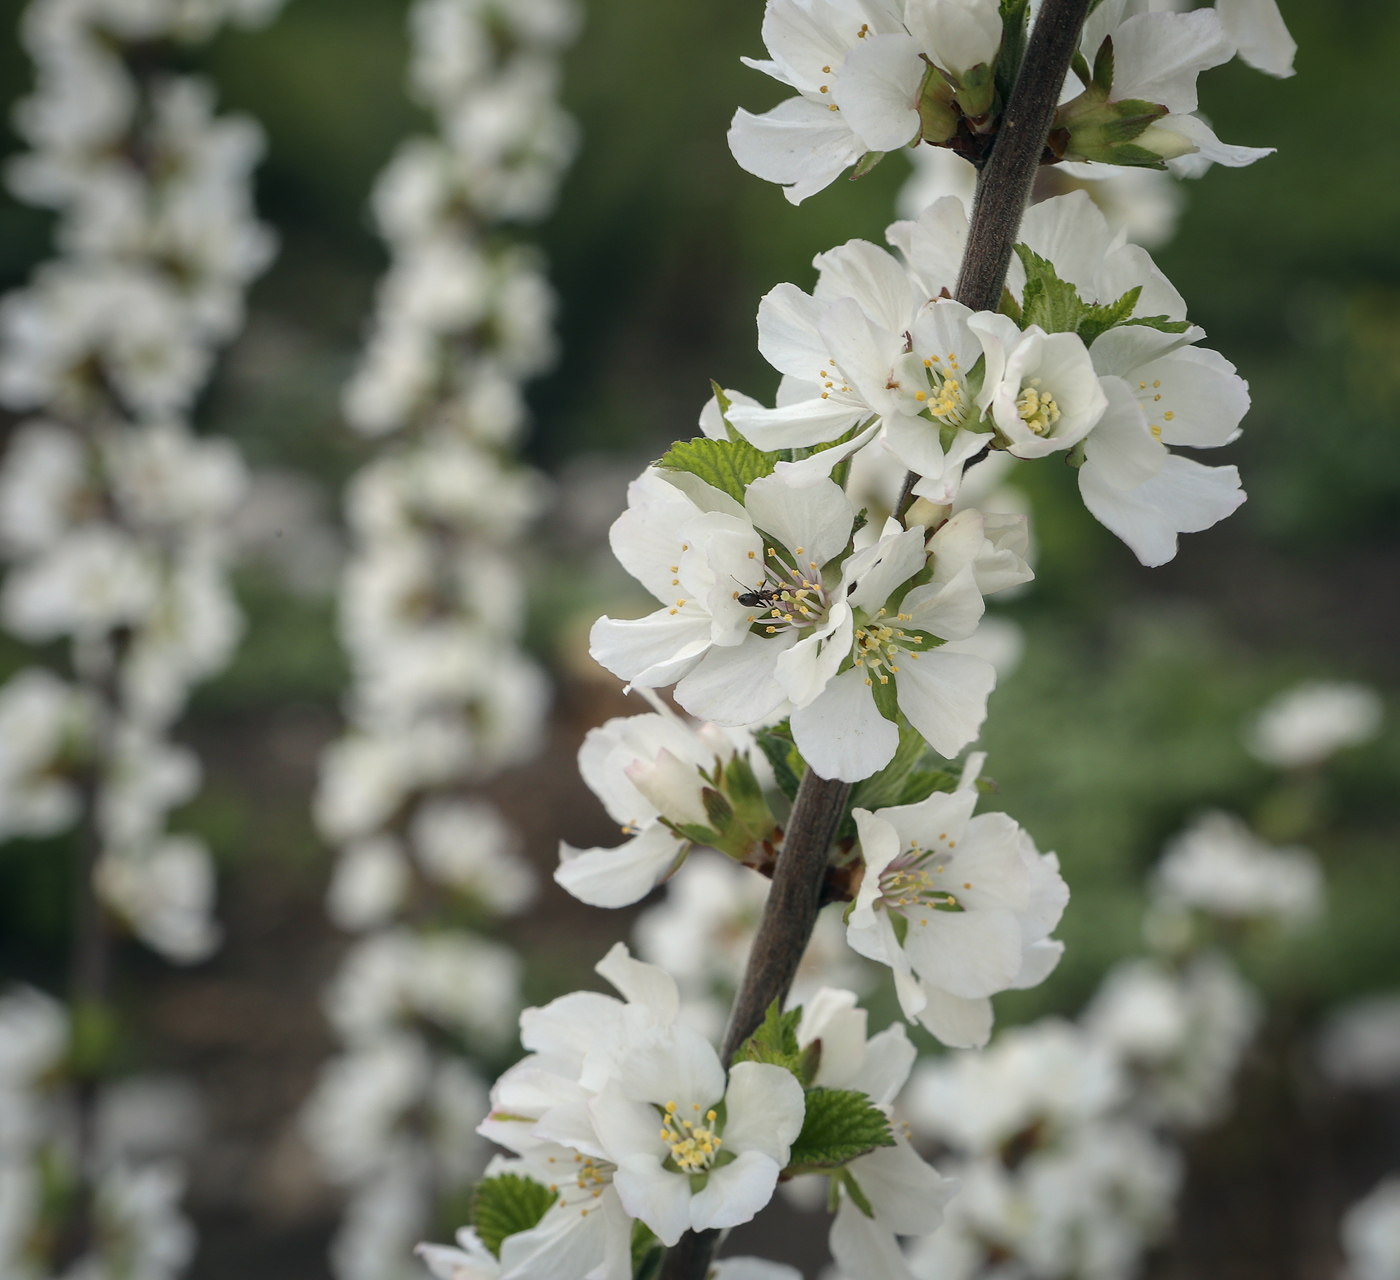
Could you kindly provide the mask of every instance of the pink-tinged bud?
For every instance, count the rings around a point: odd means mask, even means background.
[[[704,781],[696,767],[682,761],[663,748],[651,762],[639,758],[626,767],[625,772],[630,782],[657,810],[661,816],[676,824],[707,824],[709,820],[702,797]]]

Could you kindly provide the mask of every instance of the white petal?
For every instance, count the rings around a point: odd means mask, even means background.
[[[832,303],[819,321],[819,333],[848,383],[865,403],[876,408],[892,399],[887,386],[895,361],[900,357],[904,342],[904,336],[878,327],[853,299],[841,298]]]
[[[916,525],[891,537],[884,537],[878,543],[851,556],[843,566],[843,578],[848,583],[847,601],[873,615],[897,588],[923,569],[927,559],[924,543],[925,530]]]
[[[771,475],[754,480],[747,489],[745,502],[748,513],[756,527],[772,535],[799,558],[795,566],[805,571],[811,561],[819,568],[846,549],[856,514],[841,487],[829,480],[798,488],[793,487],[781,476]]]
[[[1113,100],[1140,99],[1166,106],[1171,113],[1194,112],[1197,104],[1196,80],[1201,71],[1228,61],[1235,51],[1214,9],[1207,8],[1185,13],[1151,12],[1130,17],[1113,31],[1114,75],[1112,90]]]
[[[1178,176],[1192,178],[1201,176],[1213,163],[1229,167],[1243,167],[1274,153],[1275,148],[1260,148],[1226,144],[1220,141],[1208,124],[1198,116],[1189,114],[1174,114],[1162,118],[1155,127],[1181,134],[1197,147],[1197,152],[1167,161],[1168,169]]]
[[[965,639],[973,634],[985,611],[985,604],[977,583],[973,566],[969,565],[957,573],[950,582],[930,583],[910,591],[903,601],[901,610],[912,619],[905,625],[928,631],[942,639],[951,640]],[[900,675],[927,660],[926,654],[915,661],[900,661]]]
[[[841,298],[849,298],[857,302],[870,319],[882,328],[898,334],[908,328],[922,301],[916,294],[907,273],[895,257],[886,250],[865,240],[853,239],[845,244],[816,256],[814,262],[820,273],[813,297],[828,305]]]
[[[628,1157],[619,1167],[614,1176],[614,1184],[624,1207],[631,1216],[644,1222],[668,1248],[675,1245],[690,1225],[690,1184],[687,1176],[665,1170],[657,1157]],[[659,1121],[654,1127],[659,1130]]]
[[[925,67],[916,44],[907,34],[877,34],[866,38],[847,54],[831,94],[846,122],[868,150],[887,152],[907,145],[919,135],[920,121],[916,105]]]
[[[657,822],[623,844],[613,848],[576,849],[561,842],[561,861],[554,873],[554,880],[572,896],[589,905],[612,908],[626,906],[640,900],[671,873],[683,853],[685,845],[666,827]]]
[[[661,687],[681,677],[710,646],[711,622],[708,614],[692,604],[675,612],[665,607],[643,618],[618,620],[604,616],[595,623],[590,633],[590,655],[601,665],[620,678],[650,687]]]
[[[852,407],[847,396],[839,400],[819,397],[773,409],[761,407],[735,406],[730,412],[730,421],[737,431],[758,448],[768,451],[799,447],[807,447],[839,438],[856,425],[867,412],[863,404]],[[827,470],[845,455],[833,453]]]
[[[966,654],[942,653],[936,650],[917,659],[901,663],[897,689],[899,706],[911,723],[941,755],[950,759],[977,737],[986,714],[986,701],[996,682],[995,668],[983,660]]]
[[[704,1111],[718,1101],[725,1093],[725,1077],[717,1055],[708,1040],[690,1027],[679,1024],[656,1028],[631,1049],[621,1066],[619,1080],[628,1097],[662,1106],[675,1101],[682,1118],[687,1118],[696,1104]]]
[[[990,998],[964,999],[925,984],[922,988],[927,1001],[917,1017],[921,1024],[945,1045],[955,1048],[982,1048],[989,1041],[993,1020],[993,1012]]]
[[[993,0],[912,0],[906,5],[905,20],[921,51],[929,55],[934,63],[961,79],[975,66],[992,63],[1002,42],[1002,24],[998,4]]]
[[[1188,345],[1138,369],[1127,379],[1132,387],[1145,380],[1149,387],[1137,393],[1143,398],[1160,383],[1161,402],[1142,400],[1150,423],[1159,428],[1164,444],[1200,448],[1220,447],[1232,442],[1240,433],[1239,425],[1251,405],[1247,385],[1227,359],[1211,350]]]
[[[726,1099],[727,1114],[723,1134],[724,1148],[739,1153],[753,1151],[765,1154],[781,1168],[787,1163],[791,1144],[801,1131],[805,1114],[805,1101],[803,1087],[789,1070],[770,1064],[742,1062],[731,1068]]]
[[[850,1199],[848,1195],[843,1195],[829,1234],[829,1247],[832,1257],[843,1276],[859,1277],[863,1280],[915,1280],[893,1233],[877,1219],[869,1219]]]
[[[1236,467],[1208,467],[1178,456],[1169,457],[1159,475],[1135,489],[1124,492],[1104,483],[1088,463],[1078,471],[1080,494],[1091,513],[1132,549],[1142,564],[1152,567],[1165,563],[1175,556],[1179,532],[1197,532],[1210,527],[1236,510],[1245,500]]]
[[[957,1189],[957,1181],[943,1176],[917,1154],[905,1139],[897,1133],[895,1146],[879,1148],[853,1162],[850,1167],[875,1212],[878,1220],[886,1229],[905,1236],[922,1236],[938,1229],[943,1220],[943,1210]]]
[[[628,486],[628,509],[610,527],[609,539],[614,555],[627,571],[640,582],[659,600],[669,602],[673,594],[670,583],[674,575],[669,568],[679,554],[679,528],[697,513],[697,509],[684,494],[664,480],[656,471],[650,469]]]
[[[849,1086],[867,1094],[874,1103],[881,1106],[891,1105],[906,1082],[917,1058],[917,1049],[909,1039],[902,1023],[893,1023],[890,1027],[870,1038],[866,1046],[865,1061],[861,1070],[851,1081]]]
[[[799,641],[778,659],[774,674],[795,708],[806,707],[826,689],[841,664],[850,653],[853,640],[853,623],[850,607],[842,600],[837,600],[830,610],[825,624]]]
[[[709,438],[722,440],[728,438],[720,408],[718,397],[713,394],[703,407],[698,422],[702,434]],[[725,389],[724,394],[731,407],[762,408],[758,401],[744,393],[731,389]]]
[[[951,294],[956,287],[968,233],[967,211],[957,196],[944,196],[929,206],[916,220],[896,222],[887,229],[887,241],[902,253],[911,273],[922,286],[927,299],[937,298],[945,288]]]
[[[742,168],[760,178],[784,185],[786,198],[795,205],[824,188],[869,149],[857,138],[840,112],[829,112],[825,106],[794,96],[759,117],[741,109],[736,112],[727,137],[732,154]]]
[[[730,727],[750,725],[767,720],[783,706],[787,696],[775,677],[775,662],[796,642],[795,634],[788,633],[770,638],[749,635],[739,646],[711,648],[694,668],[679,681],[674,690],[676,702],[697,718]]]
[[[598,1138],[613,1161],[620,1164],[632,1157],[643,1156],[659,1162],[668,1156],[670,1150],[660,1136],[660,1120],[655,1108],[644,1101],[629,1096],[619,1080],[613,1079],[608,1081],[589,1105]]]
[[[1238,56],[1249,65],[1276,77],[1284,78],[1294,74],[1293,64],[1297,46],[1284,23],[1275,0],[1217,0],[1216,8],[1226,32],[1237,46]]]
[[[782,478],[791,488],[802,489],[829,478],[832,470],[835,466],[853,455],[869,443],[881,428],[880,418],[873,418],[867,427],[843,444],[824,449],[794,462],[779,461],[775,465],[775,474]]]
[[[595,966],[595,971],[612,985],[631,1003],[645,1006],[651,1010],[660,1023],[674,1022],[679,1010],[679,996],[675,979],[660,967],[633,959],[625,943],[617,942]]]
[[[1026,989],[1039,986],[1057,966],[1065,950],[1064,943],[1053,939],[1043,939],[1028,946],[1024,951],[1022,967],[1016,978],[1010,985],[1012,989]]]
[[[1108,409],[1085,441],[1085,465],[1093,465],[1104,482],[1120,490],[1132,489],[1160,473],[1169,452],[1152,433],[1136,398],[1125,381],[1116,377],[1104,377],[1101,382],[1108,400]]]
[[[1009,987],[1022,966],[1022,945],[1019,925],[1013,912],[1002,910],[969,910],[955,913],[931,910],[922,915],[911,914],[904,947],[925,986],[933,986],[965,999],[990,996]]]
[[[829,681],[821,695],[808,705],[793,712],[790,723],[799,752],[819,777],[856,782],[877,772],[892,760],[899,744],[898,727],[880,714],[862,668],[853,668]]]
[[[742,1154],[733,1162],[710,1172],[705,1186],[691,1197],[690,1222],[693,1229],[726,1228],[748,1222],[772,1199],[781,1167],[769,1157],[758,1151],[752,1150]]]
[[[829,355],[816,327],[830,303],[814,298],[791,283],[780,283],[761,299],[758,314],[758,348],[766,360],[785,375],[809,381],[816,379]]]

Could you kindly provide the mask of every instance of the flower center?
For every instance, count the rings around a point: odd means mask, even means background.
[[[913,919],[918,917],[918,924],[927,924],[926,913],[931,910],[960,911],[964,909],[950,889],[949,865],[956,842],[941,834],[939,839],[946,845],[945,849],[921,850],[916,844],[891,862],[880,875],[881,904],[887,911]],[[961,887],[971,889],[970,882]]]
[[[1175,416],[1174,411],[1169,409],[1163,410],[1160,403],[1163,398],[1160,388],[1161,384],[1160,379],[1154,379],[1150,384],[1144,380],[1139,380],[1138,401],[1149,421],[1149,428],[1154,437],[1160,441],[1164,429],[1160,422],[1153,422],[1152,419],[1159,417],[1164,421],[1172,421]]]
[[[763,582],[751,590],[733,593],[741,604],[755,607],[755,612],[749,615],[748,622],[755,623],[767,618],[763,633],[771,635],[794,629],[803,629],[819,625],[824,619],[831,603],[816,562],[807,562],[804,569],[789,564],[772,548],[768,549]],[[796,564],[800,566],[804,548],[794,548]]]
[[[839,371],[834,361],[828,360],[819,370],[818,383],[822,386],[821,399],[828,399],[833,395],[850,394],[852,390],[844,377]],[[832,110],[837,110],[833,105]]]
[[[935,355],[922,361],[930,389],[926,392],[921,390],[915,394],[915,399],[923,403],[923,407],[932,418],[941,423],[961,424],[966,416],[965,379],[959,367],[955,353],[949,352],[945,358]]]
[[[678,1117],[676,1102],[667,1101],[660,1136],[669,1146],[672,1159],[680,1171],[689,1174],[702,1172],[711,1168],[722,1147],[722,1140],[714,1128],[717,1114],[712,1108],[693,1121]],[[692,1104],[697,1114],[700,1110],[699,1104]]]
[[[573,1167],[555,1157],[549,1157],[549,1164],[563,1164],[558,1180],[550,1183],[549,1188],[558,1198],[559,1206],[579,1208],[580,1216],[586,1216],[606,1188],[612,1184],[616,1166],[610,1163],[576,1154],[573,1158]]]
[[[854,632],[854,666],[863,668],[869,673],[864,682],[871,686],[876,678],[882,685],[888,683],[889,677],[885,671],[896,674],[900,671],[896,661],[901,653],[907,653],[912,660],[918,660],[919,654],[910,646],[922,644],[923,636],[906,634],[902,629],[880,621],[887,612],[882,607],[873,620]],[[911,620],[911,615],[899,614],[891,621],[906,622]]]
[[[1030,381],[1023,389],[1017,401],[1018,415],[1036,435],[1045,436],[1062,415],[1052,393],[1038,390],[1042,380],[1037,378]]]

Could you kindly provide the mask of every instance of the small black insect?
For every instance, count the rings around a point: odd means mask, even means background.
[[[781,590],[765,585],[749,590],[747,589],[736,596],[737,603],[747,608],[761,607],[766,608],[771,608],[781,603]]]

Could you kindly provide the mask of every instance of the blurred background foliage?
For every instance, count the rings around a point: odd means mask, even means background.
[[[1272,775],[1244,753],[1240,726],[1273,692],[1307,676],[1360,677],[1394,697],[1400,598],[1400,132],[1393,128],[1400,6],[1365,0],[1282,0],[1300,47],[1297,78],[1275,82],[1236,64],[1202,76],[1202,107],[1227,141],[1279,148],[1256,166],[1191,182],[1177,238],[1156,255],[1211,338],[1251,382],[1255,407],[1225,461],[1239,463],[1251,499],[1232,520],[1186,539],[1173,565],[1148,572],[1082,510],[1069,470],[1049,463],[1016,475],[1033,499],[1039,581],[1005,611],[1026,629],[1026,660],[995,696],[984,740],[1006,809],[1060,856],[1074,895],[1062,928],[1067,960],[1044,988],[1001,999],[1003,1021],[1078,1008],[1112,959],[1138,949],[1143,877],[1164,841],[1205,805],[1235,810],[1278,839],[1303,838],[1325,860],[1330,914],[1302,939],[1255,945],[1246,958],[1250,974],[1305,1020],[1332,1001],[1395,985],[1399,972],[1400,728],[1392,718],[1381,741],[1344,755],[1302,813],[1280,802]],[[568,59],[564,99],[582,125],[582,149],[552,220],[524,233],[542,245],[560,295],[558,368],[534,387],[530,459],[557,480],[556,502],[535,548],[533,644],[561,681],[558,727],[543,763],[501,786],[526,817],[533,855],[548,868],[556,839],[607,841],[600,812],[572,776],[572,751],[586,725],[630,709],[588,667],[580,648],[587,620],[632,598],[618,570],[607,567],[605,531],[630,473],[693,429],[711,379],[767,397],[778,380],[754,349],[756,302],[777,281],[813,282],[812,255],[855,235],[881,242],[908,166],[895,155],[858,183],[839,182],[798,209],[733,163],[723,136],[735,105],[766,110],[783,92],[737,60],[760,51],[760,0],[587,0],[587,29]],[[200,429],[235,437],[253,465],[311,477],[333,521],[341,485],[370,449],[343,426],[337,406],[386,257],[367,215],[368,187],[399,139],[426,123],[403,93],[405,0],[294,0],[267,31],[225,34],[202,56],[226,106],[254,114],[269,134],[259,204],[282,238],[281,256],[253,291],[249,325],[198,412]],[[265,564],[242,574],[249,633],[234,667],[199,693],[185,733],[206,756],[207,787],[182,820],[208,837],[223,863],[229,948],[202,970],[227,985],[296,970],[281,1036],[302,1046],[279,1094],[290,1107],[324,1050],[313,1001],[337,945],[318,913],[328,861],[306,814],[316,752],[332,733],[345,674],[327,594],[290,592]],[[55,983],[68,913],[65,845],[0,847],[0,959],[5,971]],[[590,981],[587,968],[626,922],[597,912],[570,916],[551,885],[543,909],[516,932],[534,950],[533,997]],[[0,198],[0,287],[15,287],[49,251],[49,218]],[[29,84],[22,51],[0,46],[0,102],[13,103]],[[214,1032],[169,1056],[193,1061],[222,1043]],[[162,1023],[158,998],[149,1025],[179,1041],[177,1009]],[[0,663],[8,671],[26,656],[5,642]]]

